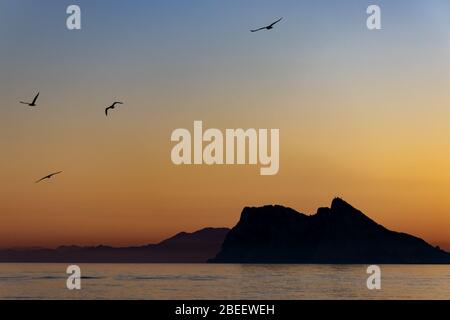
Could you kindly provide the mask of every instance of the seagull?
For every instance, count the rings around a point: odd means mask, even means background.
[[[36,181],[35,183],[38,183],[46,179],[50,179],[51,178],[55,175],[62,173],[62,171],[60,171],[58,172],[52,173]]]
[[[37,106],[36,103],[36,102],[38,98],[40,93],[38,91],[37,95],[36,95],[31,103],[27,102],[20,101],[21,104],[25,104],[31,107]]]
[[[116,105],[119,104],[123,104],[123,102],[114,102],[113,104],[105,109],[105,115],[108,116],[108,110],[113,109],[115,109]]]
[[[270,30],[274,28],[272,27],[283,19],[284,18],[281,18],[271,24],[267,26],[252,30],[249,31],[254,32],[266,29],[266,30]]]

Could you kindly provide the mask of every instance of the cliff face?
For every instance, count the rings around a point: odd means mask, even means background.
[[[309,216],[299,213],[292,209],[281,206],[266,206],[258,208],[245,208],[238,223],[227,235],[220,252],[208,262],[223,263],[450,263],[450,254],[433,247],[421,239],[410,235],[391,231],[378,224],[341,199],[337,198],[333,200],[330,208],[319,208],[315,215]]]

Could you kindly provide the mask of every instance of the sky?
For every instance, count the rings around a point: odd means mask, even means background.
[[[234,0],[68,1],[0,0],[0,176],[0,247],[79,245],[132,245],[156,242],[180,231],[192,231],[208,226],[219,227],[236,225],[243,207],[270,204],[281,204],[312,215],[318,207],[328,206],[334,196],[340,196],[379,223],[393,230],[411,233],[450,251],[450,107],[450,37],[449,2],[445,0],[349,1],[320,0],[240,1]],[[258,166],[174,166],[171,161],[171,132],[178,128],[192,129],[194,120],[202,120],[205,128],[278,128],[280,132],[280,170],[276,176],[260,176]],[[66,7],[72,4],[81,6],[82,30],[70,31],[66,28]],[[382,11],[382,30],[369,31],[366,26],[368,4],[378,4]],[[250,33],[250,29],[268,24],[280,17],[284,18],[273,30]],[[39,107],[30,108],[17,102],[30,99],[40,91]],[[104,114],[105,107],[118,100],[125,103],[107,118]],[[40,177],[60,169],[64,172],[50,181],[34,184]]]

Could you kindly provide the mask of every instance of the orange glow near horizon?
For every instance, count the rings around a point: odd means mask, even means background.
[[[231,227],[235,225],[244,206],[257,206],[267,204],[281,204],[312,215],[319,206],[329,206],[333,197],[340,196],[379,223],[391,229],[409,233],[446,248],[450,221],[447,209],[450,205],[447,193],[450,177],[445,168],[450,156],[428,141],[418,137],[409,145],[403,143],[403,137],[389,137],[390,129],[385,127],[386,136],[377,135],[373,132],[351,126],[355,120],[335,119],[336,123],[323,124],[330,133],[325,133],[321,127],[296,128],[287,124],[282,126],[280,132],[281,145],[280,172],[275,176],[260,176],[257,166],[174,166],[170,160],[170,129],[147,126],[145,119],[139,119],[139,112],[130,107],[113,119],[96,118],[99,124],[85,124],[85,130],[76,136],[75,130],[61,128],[62,135],[53,137],[39,131],[31,137],[25,137],[20,149],[15,143],[4,143],[10,147],[2,159],[2,177],[8,183],[3,185],[0,204],[2,215],[0,242],[3,247],[20,246],[56,246],[64,244],[97,245],[104,244],[120,246],[157,242],[179,231],[192,231],[205,227]],[[51,180],[36,184],[34,180],[55,169],[65,171]],[[39,151],[33,144],[41,140],[41,157],[32,159],[33,165],[29,166],[29,155]],[[437,124],[430,136],[430,141],[441,136]],[[30,116],[23,110],[19,110],[15,117]],[[213,120],[205,121],[207,127],[218,126]],[[186,120],[185,127],[190,129],[193,123]],[[67,137],[74,135],[74,141],[67,143]],[[347,130],[340,130],[337,125],[341,125]],[[251,121],[243,123],[244,129]],[[79,138],[84,144],[75,143]]]
[[[450,107],[449,19],[436,20],[431,11],[413,10],[406,12],[395,2],[385,3],[387,29],[371,34],[364,25],[365,9],[351,2],[333,10],[334,3],[323,4],[291,2],[284,7],[286,17],[273,32],[250,33],[248,27],[273,18],[273,12],[241,3],[199,3],[195,9],[176,10],[164,2],[141,2],[140,12],[123,10],[120,3],[111,4],[112,13],[91,1],[82,1],[83,10],[90,13],[89,25],[77,34],[61,29],[60,9],[33,3],[25,13],[15,1],[0,9],[0,39],[7,44],[1,52],[0,121],[0,247],[79,245],[138,245],[157,242],[181,231],[191,232],[204,227],[234,227],[244,206],[279,204],[313,215],[318,207],[329,206],[334,197],[339,196],[377,222],[392,230],[409,233],[450,251]],[[194,120],[202,120],[205,128],[263,128],[280,130],[280,169],[276,176],[260,176],[258,166],[174,166],[171,161],[171,132],[178,128],[192,129]],[[31,98],[39,90],[41,94],[36,109],[21,105],[17,101]],[[104,116],[104,108],[114,101],[123,101],[124,105]],[[33,183],[39,178],[61,169],[63,173],[39,184]],[[121,24],[110,17],[120,17]],[[394,15],[400,21],[389,21]]]

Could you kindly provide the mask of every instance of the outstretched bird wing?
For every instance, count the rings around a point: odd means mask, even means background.
[[[46,179],[48,179],[55,175],[62,173],[62,171],[57,172],[53,173],[52,173],[44,177],[43,177],[35,182],[36,183],[40,182]]]
[[[20,101],[21,104],[24,104],[29,105],[29,103],[27,102]]]
[[[38,98],[40,93],[38,91],[38,93],[34,98],[32,102],[32,104],[35,104]]]
[[[44,177],[34,182],[37,183],[38,183],[42,181],[43,180],[47,179],[49,177],[47,176],[45,177]]]
[[[114,102],[112,106],[114,106],[118,104],[123,104],[123,102]]]
[[[105,110],[105,115],[108,116],[108,110],[112,108],[111,107],[107,107]]]
[[[266,29],[266,27],[261,27],[261,28],[250,30],[252,32],[260,31],[261,30]]]
[[[273,27],[276,23],[280,22],[283,18],[281,18],[279,19],[268,26],[269,27]]]

